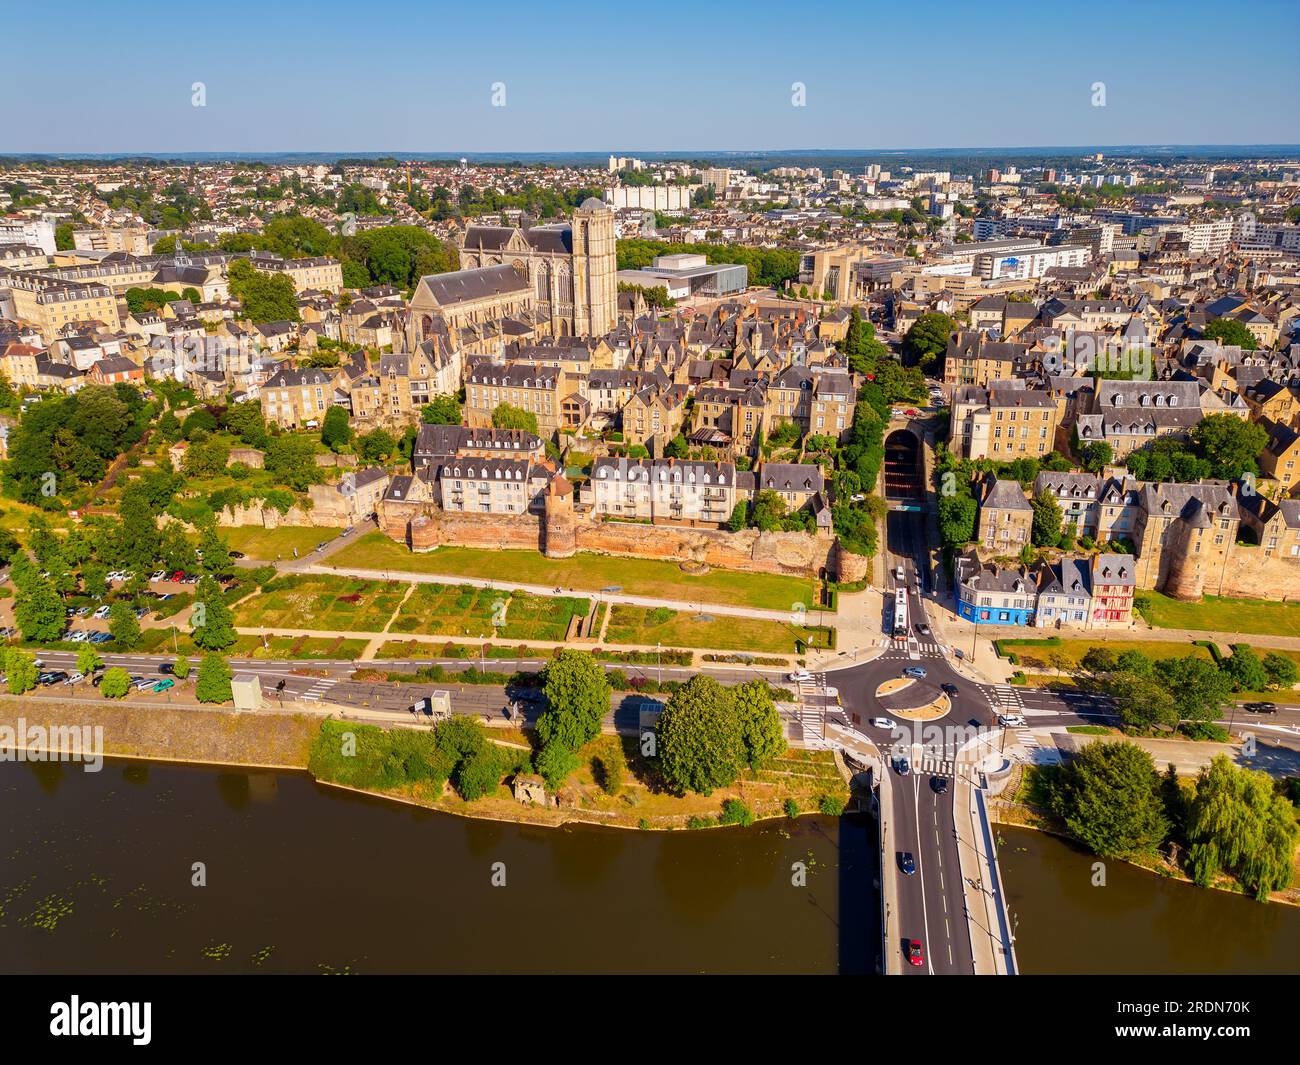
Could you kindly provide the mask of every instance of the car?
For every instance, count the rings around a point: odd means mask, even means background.
[[[189,573],[184,576],[182,583],[189,584],[197,584],[201,577],[197,574]]]
[[[108,605],[104,605],[96,609],[91,616],[96,619],[100,620],[104,620],[109,617],[111,610]]]
[[[916,631],[923,636],[929,636],[931,632],[930,626],[924,622],[916,624]]]
[[[902,565],[898,565],[895,570],[895,580],[900,584],[904,584],[906,579],[905,569]]]
[[[1024,726],[1026,722],[1022,714],[1010,713],[1008,714],[998,714],[998,722],[1005,727],[1017,727]]]
[[[92,612],[92,608],[88,606],[83,606],[75,611],[75,616],[80,617],[86,617]]]
[[[874,727],[890,731],[892,732],[898,728],[897,723],[886,717],[876,717],[871,719],[870,724]]]
[[[172,593],[163,593],[158,596],[158,600],[161,602],[167,601],[174,597]]]
[[[898,857],[898,862],[900,870],[907,875],[911,875],[915,874],[916,869],[914,857],[911,852],[899,852]]]
[[[905,411],[905,415],[910,418],[914,418],[919,416],[919,411],[912,408],[910,408]]]
[[[350,535],[354,530],[354,526],[349,526],[341,531],[340,537],[345,537]]]
[[[906,776],[910,775],[911,769],[909,761],[906,757],[900,757],[895,760],[894,765],[895,771],[901,776]]]
[[[954,696],[958,694],[958,688],[954,683],[946,682],[940,685],[941,690],[946,694],[950,696]]]
[[[803,682],[810,681],[812,677],[811,673],[805,670],[799,670],[789,674],[787,679],[791,682]]]
[[[949,783],[949,778],[945,776],[933,776],[930,781],[930,785],[933,791],[937,794],[944,794],[948,791]]]
[[[915,966],[920,966],[924,965],[923,947],[919,940],[909,939],[904,942],[909,963]]]
[[[150,580],[153,582],[160,582],[166,580],[168,574],[164,571],[157,571],[151,575]]]
[[[137,691],[141,691],[152,688],[158,682],[158,678],[132,677],[132,687]]]
[[[110,632],[96,632],[89,636],[89,642],[97,644],[101,644],[111,642],[113,638]]]
[[[1261,714],[1274,714],[1278,712],[1278,708],[1276,704],[1269,702],[1254,702],[1245,704],[1243,708],[1249,712]]]
[[[314,549],[314,551],[318,552],[324,549],[328,545],[328,541],[325,541],[318,543]]]
[[[80,671],[75,671],[65,678],[64,683],[69,685],[73,685],[85,679],[85,674]]]
[[[156,694],[164,692],[175,686],[175,680],[169,677],[164,677],[156,682],[152,687],[152,692]]]
[[[136,608],[134,612],[138,620],[146,616],[149,612],[148,608],[140,607],[141,608]]]
[[[245,553],[235,550],[231,550],[229,553],[229,557],[233,559],[242,559],[246,557]]]
[[[177,570],[171,574],[168,580],[173,583],[178,583],[182,581],[185,575],[184,570]]]
[[[42,685],[50,685],[65,682],[69,675],[66,671],[52,671],[43,673],[38,676],[38,683]]]
[[[924,667],[916,666],[906,667],[902,672],[902,676],[917,679],[923,679],[927,676],[927,672]]]

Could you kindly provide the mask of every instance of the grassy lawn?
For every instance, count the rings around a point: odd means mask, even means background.
[[[1137,651],[1154,659],[1194,656],[1212,660],[1212,656],[1207,648],[1188,642],[1144,640],[1085,640],[1061,640],[1059,644],[1009,641],[1000,641],[1000,646],[1016,656],[1017,664],[1023,668],[1052,668],[1059,657],[1068,660],[1069,667],[1075,667],[1093,646],[1103,646],[1117,655],[1127,651]]]
[[[1142,616],[1155,627],[1220,631],[1237,633],[1288,636],[1300,633],[1300,603],[1286,603],[1263,600],[1206,597],[1199,602],[1184,602],[1153,591],[1139,593]]]
[[[221,531],[232,549],[242,552],[250,559],[261,561],[273,561],[278,557],[289,559],[293,557],[293,551],[296,547],[300,554],[306,554],[322,542],[332,539],[340,532],[341,528],[287,526],[271,529],[254,526],[223,527]]]
[[[460,586],[418,584],[403,605],[391,628],[392,632],[427,635],[492,637],[514,640],[527,639],[563,641],[572,615],[586,615],[590,601],[581,598],[533,596],[525,593]],[[494,619],[505,624],[494,624]]]
[[[700,648],[791,654],[796,653],[795,640],[800,637],[816,639],[816,646],[824,646],[827,634],[825,629],[800,628],[778,621],[720,615],[714,620],[701,620],[697,614],[613,603],[604,642],[611,644],[661,645],[665,647]]]
[[[783,575],[716,570],[697,577],[684,573],[675,562],[616,557],[583,552],[564,560],[550,560],[539,552],[443,546],[429,553],[416,554],[377,531],[364,536],[327,560],[328,566],[453,575],[592,591],[616,585],[628,594],[790,611],[794,603],[812,606],[813,581]]]
[[[235,609],[235,624],[240,627],[255,627],[367,632],[381,632],[394,612],[409,586],[397,581],[382,582],[324,575],[289,575],[275,579],[270,591],[264,591],[239,603]]]

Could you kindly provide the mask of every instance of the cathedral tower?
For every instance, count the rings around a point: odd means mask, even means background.
[[[617,315],[617,262],[613,209],[600,200],[590,196],[575,210],[572,221],[572,244],[574,303],[574,333],[580,336],[601,336],[615,329]]]

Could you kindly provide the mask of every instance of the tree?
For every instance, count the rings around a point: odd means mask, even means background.
[[[232,671],[225,658],[217,654],[206,654],[200,665],[196,686],[196,696],[199,702],[208,703],[222,703],[232,700]]]
[[[1178,708],[1167,686],[1161,682],[1150,677],[1120,669],[1108,676],[1103,687],[1114,703],[1119,716],[1127,726],[1152,726],[1159,725],[1171,728],[1177,724],[1181,716]]]
[[[285,434],[272,439],[267,447],[265,465],[267,471],[275,481],[299,492],[307,490],[312,484],[320,483],[324,478],[324,473],[315,461],[315,449],[313,440],[306,435]]]
[[[212,577],[204,575],[199,582],[196,592],[196,602],[191,614],[192,636],[194,643],[204,650],[215,651],[224,649],[235,643],[237,638],[233,622],[233,615],[225,601],[220,588]]]
[[[33,654],[14,648],[7,648],[4,653],[4,664],[8,688],[11,694],[18,695],[30,690],[36,686],[38,672]]]
[[[604,669],[589,653],[566,648],[559,650],[542,671],[542,689],[548,706],[538,719],[537,732],[545,747],[557,743],[575,753],[600,733],[602,720],[610,711],[611,687]]]
[[[1166,837],[1169,827],[1160,794],[1160,780],[1150,754],[1129,741],[1092,742],[1060,769],[1051,791],[1051,808],[1075,837],[1095,853],[1105,858],[1127,858],[1152,852]]]
[[[665,447],[665,455],[670,458],[683,459],[687,458],[689,454],[689,444],[684,434],[679,432],[668,443]]]
[[[18,587],[15,605],[15,623],[27,641],[34,642],[54,642],[61,636],[64,628],[65,614],[62,600],[49,580],[33,572],[24,585]]]
[[[191,664],[186,656],[182,655],[177,657],[173,665],[173,673],[179,680],[183,680],[187,678],[191,670]]]
[[[351,441],[353,433],[349,423],[349,416],[346,409],[338,405],[331,405],[326,412],[321,431],[321,441],[335,453],[342,451]]]
[[[1093,474],[1099,474],[1104,467],[1113,461],[1113,448],[1110,443],[1103,441],[1094,441],[1076,449],[1080,463],[1084,469]]]
[[[460,402],[454,394],[440,394],[432,397],[429,403],[424,406],[421,411],[421,419],[425,424],[446,425],[460,425],[462,419]]]
[[[240,258],[231,262],[227,268],[229,291],[240,302],[245,317],[257,324],[275,321],[300,321],[295,289],[291,278],[286,274],[268,274],[257,271],[248,259]]]
[[[689,790],[708,795],[716,788],[730,786],[738,775],[746,754],[739,721],[731,694],[710,676],[700,674],[693,677],[670,697],[660,718],[657,731],[661,771],[666,784],[675,792],[682,794]]]
[[[537,419],[535,414],[509,404],[501,403],[492,411],[492,423],[494,428],[502,429],[525,430],[537,435],[539,431]]]
[[[755,679],[740,685],[732,693],[741,728],[741,736],[750,769],[759,769],[786,750],[784,730],[772,696],[771,688],[765,680]]]
[[[742,500],[736,504],[730,517],[727,524],[730,531],[737,532],[745,528],[747,523],[748,505],[746,501]]]
[[[1292,688],[1296,683],[1300,673],[1294,660],[1276,652],[1269,652],[1264,657],[1262,665],[1267,675],[1270,688]]]
[[[382,429],[375,429],[357,438],[357,449],[360,456],[366,462],[376,463],[386,461],[397,451],[398,442],[391,434]]]
[[[1222,871],[1232,874],[1260,901],[1266,901],[1270,893],[1290,886],[1293,877],[1295,848],[1300,831],[1292,804],[1276,790],[1268,774],[1235,767],[1225,755],[1219,755],[1199,774],[1187,817],[1186,835],[1189,845],[1188,870],[1196,884],[1209,887]]]
[[[562,786],[570,774],[580,766],[580,758],[570,749],[560,742],[550,742],[543,747],[536,760],[537,771],[544,779],[548,787],[554,791]]]
[[[1215,663],[1202,658],[1187,656],[1180,658],[1162,659],[1155,664],[1155,675],[1167,685],[1183,721],[1216,721],[1230,694],[1232,681]]]
[[[1222,668],[1231,680],[1234,690],[1253,692],[1262,691],[1270,685],[1270,678],[1265,666],[1253,648],[1246,644],[1237,644],[1232,647],[1232,654],[1223,663]]]
[[[783,528],[788,508],[784,499],[775,490],[765,489],[757,493],[750,511],[749,521],[751,526],[763,531],[777,531]]]
[[[195,521],[199,531],[199,546],[198,550],[201,554],[203,567],[206,572],[213,575],[227,574],[232,568],[232,562],[229,544],[219,531],[215,517],[209,514],[203,514]]]
[[[1044,490],[1033,497],[1031,504],[1033,512],[1031,535],[1032,544],[1037,547],[1055,546],[1060,542],[1062,525],[1062,510],[1054,495]]]
[[[132,649],[139,640],[141,631],[135,612],[128,601],[119,599],[111,605],[108,621],[109,630],[117,646],[122,649]]]
[[[83,644],[77,651],[77,670],[89,676],[103,665],[103,660],[93,646]]]
[[[1219,317],[1208,323],[1204,330],[1203,335],[1206,339],[1218,340],[1221,344],[1238,346],[1247,350],[1256,350],[1258,345],[1255,337],[1243,323],[1237,320]]]
[[[1268,432],[1258,423],[1246,421],[1231,414],[1211,414],[1202,419],[1192,430],[1191,438],[1200,457],[1209,463],[1211,476],[1217,479],[1238,480],[1246,473],[1258,473],[1257,457],[1268,443]]]
[[[102,696],[106,698],[122,698],[128,693],[130,686],[130,677],[126,669],[119,667],[114,667],[107,670],[101,679],[99,687]]]
[[[901,349],[905,364],[918,367],[925,371],[946,352],[949,336],[957,329],[955,323],[948,315],[937,312],[929,312],[919,316],[904,336]]]

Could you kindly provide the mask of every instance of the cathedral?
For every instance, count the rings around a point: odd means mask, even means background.
[[[535,321],[555,336],[604,336],[617,325],[617,281],[616,242],[613,211],[594,196],[575,209],[570,222],[538,225],[532,227],[469,225],[460,248],[461,271],[509,265],[527,281]]]

